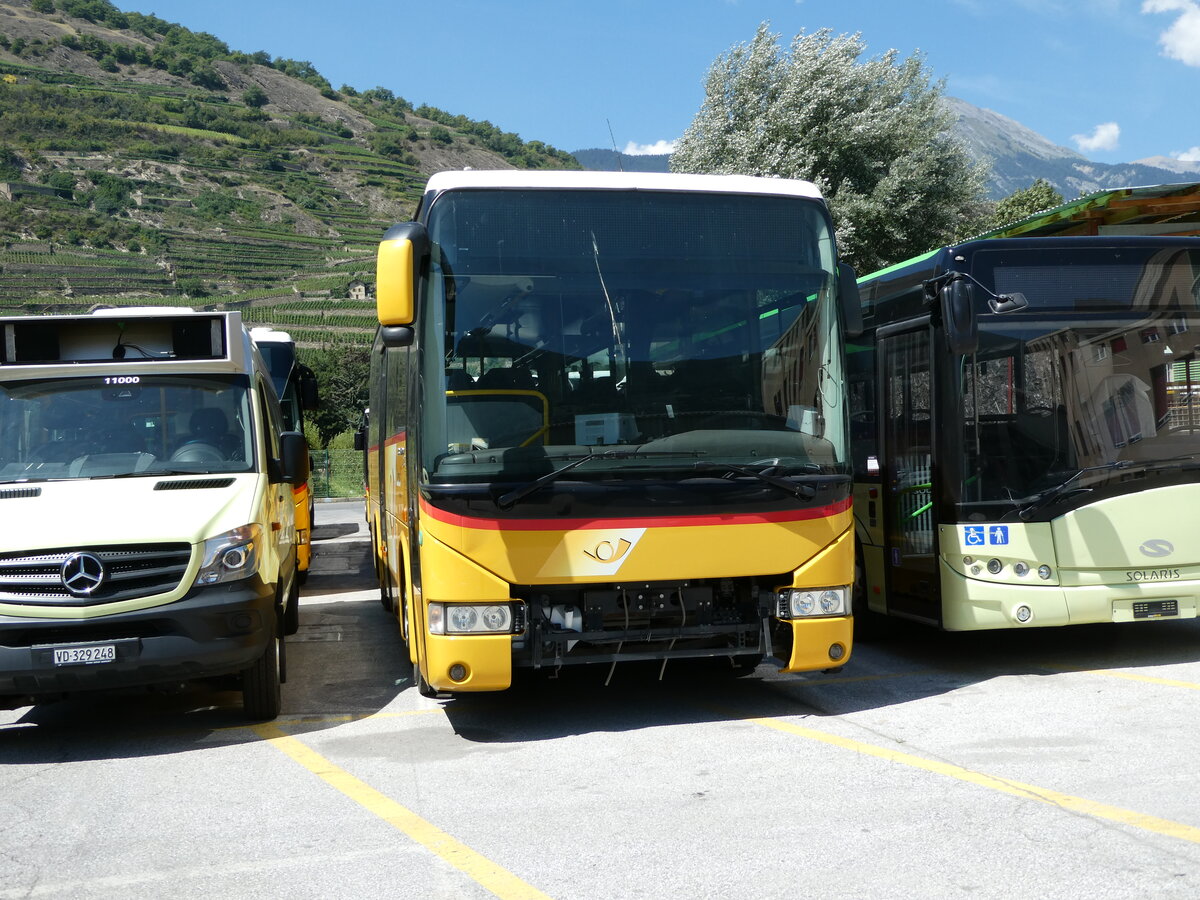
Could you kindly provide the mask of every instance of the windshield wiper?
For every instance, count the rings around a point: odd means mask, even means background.
[[[1084,474],[1091,472],[1129,469],[1134,467],[1149,471],[1185,470],[1189,468],[1200,467],[1196,454],[1186,454],[1161,460],[1120,460],[1110,463],[1082,468],[1064,481],[1040,494],[1018,511],[1018,516],[1026,521],[1035,513],[1066,493],[1071,485]],[[1194,461],[1192,466],[1182,464],[1183,459]],[[1090,491],[1091,487],[1078,489]]]
[[[1046,490],[1033,499],[1030,503],[1018,511],[1018,515],[1023,521],[1027,521],[1034,513],[1043,508],[1064,494],[1072,483],[1088,472],[1128,468],[1132,463],[1127,460],[1120,460],[1115,462],[1094,466],[1084,467],[1059,484]],[[1090,488],[1080,490],[1091,490]]]
[[[821,475],[819,466],[811,464],[804,467],[809,470],[807,474],[785,477],[773,473],[785,468],[779,465],[770,465],[761,469],[757,469],[724,462],[701,462],[694,465],[695,471],[718,470],[754,478],[803,500],[811,500],[816,494],[817,490],[813,483],[849,483],[850,475]]]
[[[496,499],[497,506],[502,509],[508,509],[521,500],[554,481],[565,473],[595,459],[629,459],[655,457],[697,456],[699,451],[669,451],[645,452],[637,450],[624,450],[610,449],[605,451],[588,453],[540,477],[534,481],[506,493]]]

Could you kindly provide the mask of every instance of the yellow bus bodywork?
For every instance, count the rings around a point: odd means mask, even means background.
[[[633,518],[609,525],[553,530],[467,526],[466,521],[443,521],[435,513],[423,515],[419,542],[423,597],[411,605],[410,654],[433,689],[456,691],[502,690],[511,684],[513,636],[430,635],[423,620],[426,603],[508,601],[512,598],[510,585],[609,583],[737,576],[790,570],[777,587],[816,588],[846,584],[853,565],[852,517],[848,508],[830,515],[789,522],[737,522],[696,525],[676,524],[632,528]],[[812,671],[842,665],[849,659],[852,643],[852,618],[845,616],[778,621],[791,629],[791,647],[782,670],[786,672]],[[449,668],[457,663],[466,667],[467,677],[456,681],[449,678]],[[830,647],[840,645],[841,658],[831,659]]]

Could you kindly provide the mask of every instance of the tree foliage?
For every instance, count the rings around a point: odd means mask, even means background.
[[[1013,224],[1037,213],[1062,205],[1065,199],[1046,179],[1038,178],[1027,188],[1018,190],[998,202],[993,213],[981,230],[989,231]]]
[[[860,34],[834,36],[829,29],[795,35],[786,51],[764,22],[751,42],[737,45],[714,62],[707,76],[705,101],[671,156],[672,171],[776,176],[815,181],[829,202],[843,257],[865,273],[950,241],[977,213],[983,190],[984,173],[949,134],[953,118],[942,102],[942,83],[934,81],[918,53],[900,61],[895,49],[863,62],[866,45]]]
[[[320,349],[302,348],[299,353],[300,361],[311,368],[318,382],[322,407],[308,417],[320,433],[320,446],[326,446],[338,434],[357,429],[361,421],[362,413],[368,404],[369,352],[367,347],[331,345]]]

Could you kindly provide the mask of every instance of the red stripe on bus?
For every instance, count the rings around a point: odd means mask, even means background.
[[[422,497],[419,502],[422,513],[446,524],[468,528],[495,530],[534,531],[562,531],[580,529],[647,527],[683,527],[725,525],[778,524],[827,518],[849,510],[851,506],[851,497],[825,506],[768,513],[708,514],[692,516],[659,516],[585,519],[500,519],[465,517],[434,507]]]
[[[385,447],[399,444],[405,442],[407,438],[407,431],[401,431],[386,439],[384,443]],[[379,453],[379,445],[371,445],[367,451],[371,453]]]

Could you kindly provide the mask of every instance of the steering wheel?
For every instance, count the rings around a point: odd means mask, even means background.
[[[173,452],[170,461],[181,462],[225,462],[225,456],[216,446],[199,440],[191,440],[186,442]]]

